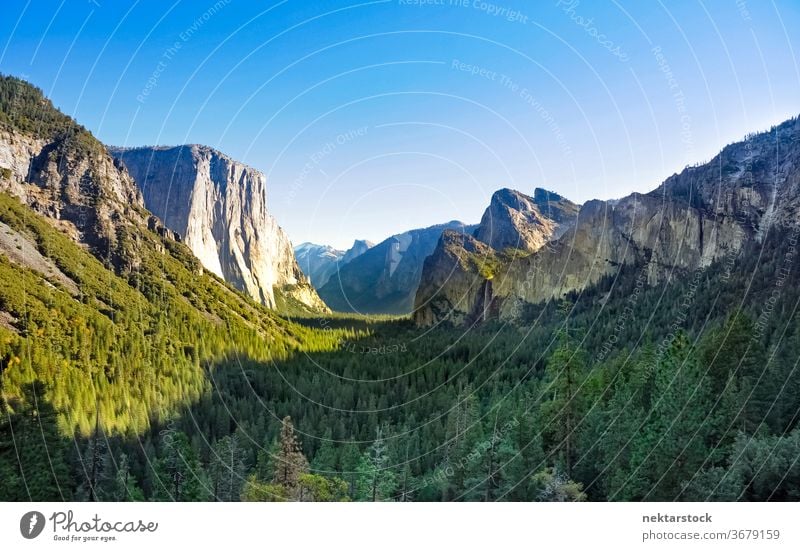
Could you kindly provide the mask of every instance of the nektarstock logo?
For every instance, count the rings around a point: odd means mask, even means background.
[[[22,516],[20,522],[20,531],[23,537],[27,539],[33,539],[40,535],[45,526],[45,517],[40,511],[30,511]]]

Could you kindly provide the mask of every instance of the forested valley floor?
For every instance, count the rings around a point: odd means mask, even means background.
[[[240,303],[235,317],[224,317],[232,306],[213,283],[188,285],[195,304],[224,303],[201,319],[170,294],[176,281],[191,276],[174,265],[163,282],[163,265],[137,274],[137,292],[103,270],[100,264],[8,199],[2,199],[2,222],[30,233],[82,287],[83,299],[78,308],[0,257],[4,310],[25,313],[20,334],[0,326],[0,376],[4,414],[0,422],[0,495],[7,500],[425,501],[736,500],[794,500],[800,498],[800,430],[796,427],[800,408],[800,334],[796,312],[800,290],[794,258],[795,236],[775,232],[731,262],[688,273],[675,273],[669,282],[652,288],[643,283],[641,269],[627,268],[588,291],[527,310],[520,325],[486,323],[470,327],[417,328],[407,319],[333,317],[284,319]]]

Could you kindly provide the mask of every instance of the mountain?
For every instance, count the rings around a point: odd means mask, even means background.
[[[345,252],[326,245],[319,245],[307,242],[301,244],[294,248],[295,256],[301,269],[310,280],[313,286],[318,289],[324,285],[336,271],[338,267],[347,263],[359,256],[375,245],[367,240],[355,240],[353,246]]]
[[[578,210],[578,206],[557,194],[537,188],[532,198],[518,191],[507,189],[502,189],[494,193],[474,236],[480,241],[498,250],[514,248],[530,252],[535,252],[551,239],[559,237],[574,223]]]
[[[304,242],[294,248],[294,253],[300,268],[309,279],[312,285],[316,288],[321,287],[329,278],[332,272],[335,271],[336,263],[344,256],[344,251],[339,250],[327,245],[319,245],[308,242]]]
[[[273,359],[300,349],[308,339],[309,330],[284,320],[203,268],[192,252],[143,205],[143,199],[130,175],[89,132],[53,107],[40,90],[19,79],[0,76],[0,390],[4,439],[14,418],[14,434],[22,434],[25,417],[34,405],[44,413],[46,405],[56,411],[36,431],[52,426],[62,434],[137,434],[177,413],[209,390],[206,368],[227,357]],[[24,468],[40,460],[43,433],[38,447],[22,450],[11,462]],[[22,475],[3,476],[12,494]],[[58,497],[56,483],[51,494],[33,494],[35,499]],[[57,445],[57,438],[47,440],[48,450]],[[42,466],[43,478],[53,469]],[[8,450],[3,446],[0,455],[5,460]],[[29,495],[22,485],[18,495]]]
[[[370,241],[356,239],[353,244],[343,255],[340,261],[340,264],[345,264],[353,260],[376,245]]]
[[[266,181],[262,173],[238,162],[210,147],[198,145],[171,147],[109,148],[110,153],[123,164],[141,189],[145,207],[161,219],[166,226],[178,234],[206,268],[268,307],[275,308],[279,302],[293,301],[314,310],[324,310],[324,306],[298,265],[289,238],[267,210]]]
[[[517,319],[526,306],[581,291],[618,272],[622,266],[635,266],[649,285],[685,276],[697,269],[704,269],[716,262],[729,262],[737,257],[745,244],[759,239],[772,227],[797,226],[800,201],[797,185],[800,178],[800,122],[793,118],[767,132],[750,135],[743,141],[727,146],[710,162],[682,170],[649,194],[634,193],[615,201],[590,201],[581,206],[576,221],[560,235],[556,230],[544,246],[538,244],[546,237],[549,224],[533,214],[530,198],[503,190],[496,194],[475,235],[484,239],[492,250],[478,250],[473,243],[442,239],[425,268],[415,302],[415,321],[426,326],[445,319],[458,323],[475,318],[474,305],[486,302],[486,310],[504,321]],[[475,264],[456,263],[454,259],[478,254],[492,264],[491,274],[481,274]],[[526,254],[510,254],[512,248],[528,249]]]
[[[34,211],[49,218],[59,229],[86,247],[110,266],[123,271],[131,271],[138,267],[141,259],[134,233],[136,226],[150,226],[153,230],[161,229],[161,224],[145,210],[142,196],[133,179],[107,153],[104,147],[81,126],[52,107],[39,90],[18,79],[0,76],[0,190],[12,195]]]
[[[470,233],[475,228],[456,221],[410,231],[395,235],[370,248],[340,268],[319,291],[320,296],[331,309],[342,312],[379,313],[386,314],[404,314],[412,311],[415,296],[422,272],[423,262],[433,251],[443,231],[450,229],[462,233]]]

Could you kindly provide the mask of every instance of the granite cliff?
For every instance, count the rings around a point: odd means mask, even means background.
[[[87,248],[108,266],[121,273],[136,270],[141,262],[139,228],[144,227],[171,239],[177,238],[164,227],[158,219],[146,211],[142,196],[131,176],[107,153],[106,148],[83,127],[56,109],[40,90],[19,79],[0,76],[3,92],[0,98],[0,191],[9,193],[38,214],[46,216],[51,224]]]
[[[263,304],[275,308],[280,298],[295,300],[313,309],[324,310],[324,306],[298,265],[288,237],[267,209],[266,182],[263,174],[209,147],[200,144],[171,147],[110,148],[111,154],[125,166],[141,189],[145,206],[163,221],[166,226],[178,234],[206,268]]]
[[[425,267],[415,301],[414,317],[418,324],[429,325],[445,320],[458,324],[476,317],[476,304],[486,317],[515,321],[525,305],[560,298],[571,292],[580,291],[617,272],[624,265],[640,267],[650,285],[735,258],[747,242],[760,239],[771,225],[797,226],[800,209],[800,121],[793,118],[767,132],[750,135],[743,141],[727,146],[711,162],[687,168],[669,178],[649,194],[634,193],[616,201],[591,200],[581,206],[574,223],[563,225],[564,231],[547,232],[555,218],[533,216],[530,202],[523,195],[502,190],[496,194],[475,235],[484,248],[469,240],[458,241],[444,235]],[[472,263],[454,262],[463,257],[473,258]],[[514,200],[496,201],[497,196]],[[478,269],[489,264],[492,270]],[[495,225],[487,229],[487,220]]]

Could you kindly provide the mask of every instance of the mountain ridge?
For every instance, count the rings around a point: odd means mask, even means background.
[[[491,279],[490,309],[498,319],[514,321],[525,306],[563,297],[590,287],[606,276],[612,275],[623,265],[642,266],[650,285],[737,254],[749,240],[760,239],[773,225],[796,226],[800,212],[800,119],[792,118],[766,132],[750,134],[745,140],[727,145],[708,163],[685,168],[648,193],[635,192],[614,201],[589,200],[580,207],[574,225],[527,256],[518,255],[497,264]],[[438,244],[423,274],[415,302],[414,318],[419,325],[431,325],[448,319],[461,323],[472,315],[470,307],[479,301],[474,296],[460,297],[459,292],[476,293],[475,270],[467,274],[455,270],[452,282],[442,279],[442,274],[453,269],[453,242]]]

